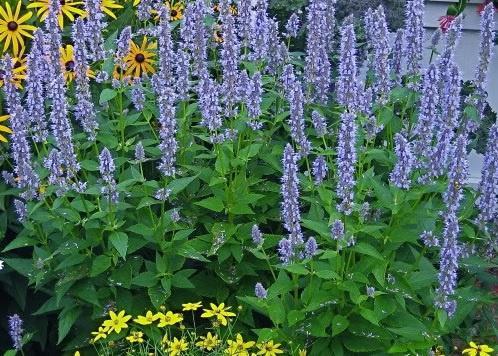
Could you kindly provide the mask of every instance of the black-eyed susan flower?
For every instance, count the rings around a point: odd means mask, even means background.
[[[167,351],[168,351],[170,356],[174,356],[181,355],[182,352],[188,350],[188,343],[184,340],[186,339],[182,338],[178,339],[179,338],[174,337],[173,341],[169,341],[168,343],[168,347]]]
[[[230,5],[229,10],[232,15],[237,15],[238,9],[237,11],[237,6],[233,3],[231,4]],[[214,15],[219,14],[220,8],[219,3],[214,3],[212,7]]]
[[[110,319],[104,321],[102,325],[103,327],[107,327],[108,329],[107,331],[109,334],[114,331],[115,332],[119,334],[123,328],[128,328],[127,322],[131,319],[131,315],[126,315],[126,313],[124,309],[117,314],[112,311],[109,312],[109,315]]]
[[[137,318],[133,320],[136,323],[142,325],[149,325],[153,323],[155,321],[159,319],[159,315],[157,314],[152,313],[152,311],[147,311],[145,316],[140,316],[142,315],[137,316]]]
[[[200,308],[202,307],[202,302],[197,302],[195,303],[188,303],[182,304],[183,310],[184,311],[195,311]]]
[[[256,354],[256,355],[269,356],[276,356],[283,353],[283,350],[280,349],[281,344],[277,343],[275,344],[271,339],[270,341],[262,343],[257,344],[256,346],[259,350]]]
[[[249,352],[247,350],[251,348],[255,345],[255,341],[251,341],[245,342],[242,337],[241,334],[237,334],[235,340],[229,340],[227,341],[228,345],[228,347],[225,351],[228,355],[233,356],[249,356]]]
[[[70,82],[74,80],[75,76],[74,67],[75,69],[74,48],[72,45],[69,44],[60,48],[60,57],[61,65],[64,76],[66,82]],[[91,78],[95,78],[95,73],[90,69],[88,69],[87,76]]]
[[[144,73],[151,74],[156,72],[152,65],[154,64],[155,60],[153,59],[155,55],[154,51],[157,47],[156,43],[148,41],[147,37],[144,37],[140,46],[139,46],[132,41],[130,44],[130,49],[128,54],[125,58],[124,61],[126,65],[126,75],[128,76],[141,77]]]
[[[6,126],[0,124],[0,141],[4,142],[8,142],[7,141],[6,137],[1,132],[11,134],[12,132],[12,130]],[[3,115],[5,116],[0,116],[0,123],[5,121],[9,119],[9,115]]]
[[[177,3],[166,2],[166,5],[169,6],[170,12],[170,19],[171,21],[175,21],[182,20],[185,6],[183,2],[175,2]]]
[[[22,2],[19,0],[14,10],[7,1],[4,6],[0,6],[0,42],[4,43],[3,52],[7,51],[11,47],[14,55],[18,55],[25,45],[24,42],[24,37],[33,38],[32,34],[30,32],[36,30],[36,26],[29,25],[24,23],[31,18],[32,13],[28,12],[22,15],[20,14]]]
[[[477,356],[490,356],[494,349],[485,344],[481,345],[479,345],[472,341],[469,344],[470,347],[462,351],[462,355]]]
[[[223,43],[223,35],[222,30],[220,25],[215,25],[213,31],[213,38],[214,42],[219,43]]]
[[[72,23],[76,17],[85,15],[85,11],[83,9],[84,2],[80,0],[65,0],[60,2],[61,4],[58,16],[58,22],[60,27],[63,28],[64,26],[64,18],[67,17]],[[45,20],[49,13],[50,0],[34,0],[26,7],[30,9],[33,8],[37,9],[37,15],[41,21]]]
[[[90,332],[92,333],[90,334],[94,336],[93,337],[92,342],[94,343],[101,339],[106,339],[107,337],[108,327],[99,327],[97,331]]]
[[[204,318],[209,318],[216,317],[217,321],[221,323],[224,326],[226,326],[230,317],[233,317],[237,314],[227,311],[232,307],[225,307],[225,303],[222,303],[218,306],[212,303],[210,303],[210,305],[211,309],[204,309],[204,313],[200,316]]]
[[[142,343],[144,342],[143,335],[144,335],[143,332],[139,331],[132,331],[130,335],[126,337],[126,341],[127,340],[131,343]]]
[[[171,312],[173,311],[169,311],[165,313],[165,314],[161,312],[157,313],[157,320],[159,320],[158,327],[164,327],[174,325],[183,321],[183,317],[182,314],[176,313]]]
[[[101,11],[105,13],[114,19],[116,19],[117,18],[113,11],[118,9],[122,9],[124,7],[123,6],[119,4],[114,0],[101,0],[101,5],[100,7]]]
[[[221,342],[217,335],[212,335],[209,331],[206,336],[200,336],[201,340],[196,343],[196,346],[200,347],[200,348],[205,350],[210,351],[214,350]]]

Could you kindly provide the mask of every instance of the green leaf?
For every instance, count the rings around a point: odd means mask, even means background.
[[[220,198],[216,197],[210,197],[205,199],[195,203],[195,204],[205,208],[216,212],[220,212],[223,211],[224,207],[223,201]]]
[[[106,88],[101,92],[99,101],[100,105],[101,105],[111,100],[117,96],[117,94],[116,90],[108,88]]]
[[[353,246],[353,250],[362,254],[368,255],[377,259],[384,261],[383,257],[374,247],[367,243],[361,242]]]
[[[344,316],[338,314],[333,317],[332,324],[332,336],[335,336],[341,333],[347,329],[349,325],[349,323],[348,319]]]
[[[151,272],[143,272],[135,277],[132,281],[133,284],[136,285],[144,287],[152,287],[157,284],[158,279],[157,279],[155,274]]]
[[[111,265],[111,257],[110,257],[103,255],[99,255],[93,260],[90,275],[90,277],[94,277],[106,271]]]
[[[283,268],[291,273],[299,275],[306,275],[310,274],[310,272],[305,266],[298,264],[294,264],[292,265],[288,265]]]
[[[60,344],[67,335],[74,324],[80,315],[81,313],[81,309],[77,307],[70,307],[69,309],[65,309],[59,314],[58,327],[58,339],[57,344]]]
[[[171,190],[171,194],[173,195],[177,194],[183,190],[198,177],[197,174],[196,176],[190,177],[181,178],[173,180],[167,187],[167,188]]]
[[[125,258],[128,246],[128,237],[127,233],[114,231],[110,234],[109,240],[118,252],[121,257]]]

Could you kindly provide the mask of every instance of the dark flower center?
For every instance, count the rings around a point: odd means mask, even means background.
[[[8,30],[12,31],[16,31],[18,29],[18,25],[15,21],[11,21],[9,22],[8,22],[7,26]]]
[[[145,61],[145,57],[144,54],[140,53],[138,53],[137,55],[136,53],[135,60],[139,63],[141,63]]]
[[[0,81],[3,81],[4,80],[5,72],[4,70],[0,69]]]
[[[116,67],[116,71],[118,74],[122,74],[123,72],[122,68],[119,66]]]
[[[170,15],[173,19],[174,18],[176,17],[178,13],[177,10],[172,9],[170,13]]]
[[[60,5],[63,6],[64,6],[66,2],[64,1],[66,0],[60,0]]]
[[[70,72],[74,71],[75,64],[73,60],[72,60],[65,62],[65,67],[66,71],[72,71]]]
[[[21,67],[22,65],[23,64],[19,61],[16,61],[14,64],[13,68],[16,69]]]

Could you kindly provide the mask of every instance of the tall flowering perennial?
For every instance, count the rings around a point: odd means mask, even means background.
[[[415,161],[412,153],[410,144],[406,138],[402,134],[398,133],[395,136],[395,151],[397,159],[397,162],[394,169],[390,175],[390,179],[391,183],[399,188],[404,189],[409,189],[411,181],[410,180],[410,176],[413,170]]]
[[[204,0],[197,0],[188,4],[185,10],[180,32],[181,34],[183,49],[187,51],[191,57],[193,61],[192,65],[194,74],[199,75],[206,66],[207,54],[207,39],[208,37],[206,28],[204,24],[204,18],[207,11]]]
[[[420,72],[422,56],[423,52],[424,30],[423,24],[424,4],[424,0],[412,0],[407,3],[406,12],[406,22],[404,34],[405,35],[404,42],[406,46],[404,51],[404,55],[407,60],[407,74],[412,75],[418,75]]]
[[[249,87],[247,89],[246,103],[248,112],[248,115],[251,120],[257,120],[261,114],[261,107],[263,90],[262,83],[262,76],[260,72],[256,72],[252,77],[249,83]]]
[[[130,45],[130,44],[132,40],[132,31],[131,26],[126,26],[121,32],[119,37],[117,41],[117,45],[115,55],[115,59],[118,65],[123,66],[125,56],[129,53]]]
[[[299,186],[297,160],[297,156],[291,145],[287,144],[284,150],[283,159],[283,175],[281,181],[281,190],[282,198],[281,213],[284,226],[288,233],[288,237],[285,242],[281,243],[283,249],[280,253],[282,261],[289,262],[295,256],[296,250],[304,242],[300,224],[301,218],[299,202]]]
[[[338,175],[337,196],[341,202],[336,206],[339,211],[347,215],[352,213],[354,199],[355,173],[355,169],[357,160],[356,147],[356,138],[357,126],[355,121],[356,115],[346,112],[341,115],[341,123],[338,140],[337,153],[337,169]]]
[[[495,123],[490,130],[487,147],[481,172],[481,180],[478,189],[479,194],[475,204],[479,210],[479,214],[477,220],[481,225],[491,222],[494,222],[498,217],[498,164],[497,160],[498,154],[498,124]]]
[[[44,83],[46,75],[46,64],[44,59],[45,55],[44,50],[44,37],[42,29],[38,29],[34,34],[31,50],[27,58],[26,98],[26,107],[27,115],[32,133],[33,140],[36,142],[43,142],[47,140],[48,134],[47,126],[44,103],[44,94],[45,92]]]
[[[75,118],[81,123],[83,130],[87,133],[89,141],[94,141],[96,138],[96,134],[99,127],[90,91],[89,79],[87,74],[89,69],[87,61],[88,55],[85,43],[84,36],[85,29],[83,19],[77,18],[73,28],[74,58],[74,66],[76,90],[76,105],[74,109]]]
[[[23,323],[22,319],[20,318],[18,314],[13,314],[11,317],[10,315],[8,319],[9,325],[9,334],[11,338],[13,344],[13,348],[18,351],[20,351],[22,347],[22,337],[23,331],[24,331],[22,327]]]
[[[178,48],[175,57],[175,79],[176,77],[175,86],[175,90],[178,100],[184,100],[188,98],[188,93],[191,86],[190,81],[189,60],[189,56],[187,52],[182,48]]]
[[[114,177],[114,173],[116,168],[110,151],[105,147],[101,152],[99,156],[99,169],[104,185],[102,188],[102,193],[108,202],[117,203],[118,199],[118,194],[116,184]]]
[[[327,133],[327,123],[325,118],[317,111],[313,111],[312,114],[312,124],[318,137],[322,137],[326,135]]]
[[[460,206],[461,199],[463,198],[462,190],[464,185],[468,178],[468,168],[467,149],[468,141],[465,131],[456,138],[451,157],[452,157],[448,175],[449,181],[447,191],[442,195],[448,212],[452,213],[456,213]]]
[[[251,30],[252,14],[252,1],[239,0],[237,4],[238,14],[237,19],[237,33],[242,42],[244,47],[248,46],[250,37]]]
[[[323,156],[319,156],[313,161],[312,166],[312,172],[315,184],[319,185],[320,184],[321,184],[326,177],[328,172],[328,168],[327,163],[324,157]]]
[[[269,74],[274,75],[278,73],[281,68],[287,61],[289,57],[289,54],[287,46],[281,39],[279,29],[279,25],[277,21],[273,19],[268,19],[269,37],[269,42],[271,45],[269,47],[266,69],[265,72]]]
[[[223,123],[222,118],[220,113],[221,109],[219,102],[219,90],[220,92],[219,84],[213,79],[211,77],[207,69],[203,69],[200,75],[200,79],[197,87],[197,91],[199,96],[199,104],[202,118],[201,125],[205,126],[212,132],[220,129]]]
[[[462,28],[463,24],[463,17],[464,16],[460,15],[453,20],[449,29],[446,33],[445,38],[445,44],[444,51],[449,50],[453,53],[457,45],[459,40],[461,37]]]
[[[390,72],[391,74],[389,59],[390,51],[389,32],[387,26],[386,17],[382,6],[381,4],[373,14],[374,27],[375,31],[373,35],[374,40],[373,43],[374,57],[373,55],[374,60],[373,64],[375,76],[375,81],[374,86],[376,95],[380,98],[380,102],[385,102],[388,98],[391,87]]]
[[[289,17],[285,27],[286,31],[285,37],[289,38],[293,38],[297,37],[300,28],[301,22],[299,15],[299,13],[295,12]]]
[[[337,100],[339,104],[347,108],[351,112],[356,111],[359,103],[358,80],[357,76],[358,70],[356,59],[356,37],[353,24],[345,23],[341,29],[341,40],[339,60],[339,76],[337,84]]]
[[[491,1],[484,9],[481,15],[481,21],[480,25],[481,31],[480,41],[479,62],[476,70],[474,82],[477,88],[476,92],[477,96],[477,108],[480,115],[482,118],[486,103],[486,92],[485,88],[487,83],[487,75],[492,56],[493,56],[493,45],[495,36],[494,32],[495,26],[494,16],[495,12],[495,7]]]
[[[267,12],[268,6],[268,0],[256,0],[256,5],[253,11],[249,35],[251,53],[249,55],[249,59],[256,61],[265,60],[268,58],[270,45],[269,40],[269,20]]]
[[[402,63],[404,43],[404,29],[398,29],[396,33],[394,42],[391,53],[391,58],[390,67],[394,76],[394,80],[397,85],[401,84],[402,67]]]
[[[327,100],[331,82],[331,65],[328,57],[332,33],[329,24],[329,19],[330,13],[334,14],[334,6],[329,8],[325,0],[312,0],[308,6],[307,25],[307,38],[305,74],[306,82],[306,87],[311,93],[311,100],[324,104]]]
[[[86,42],[89,50],[89,59],[96,61],[101,60],[105,58],[104,40],[103,31],[106,27],[105,16],[101,10],[101,0],[85,0],[85,6],[86,16],[84,36]]]

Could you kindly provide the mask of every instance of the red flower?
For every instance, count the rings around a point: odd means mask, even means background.
[[[452,23],[456,17],[457,16],[449,15],[444,15],[439,18],[439,22],[441,30],[445,33],[451,26]]]
[[[483,3],[478,5],[477,7],[477,11],[480,16],[484,10],[484,8],[492,1],[490,0],[485,0]],[[498,7],[495,6],[495,9],[498,13]]]

